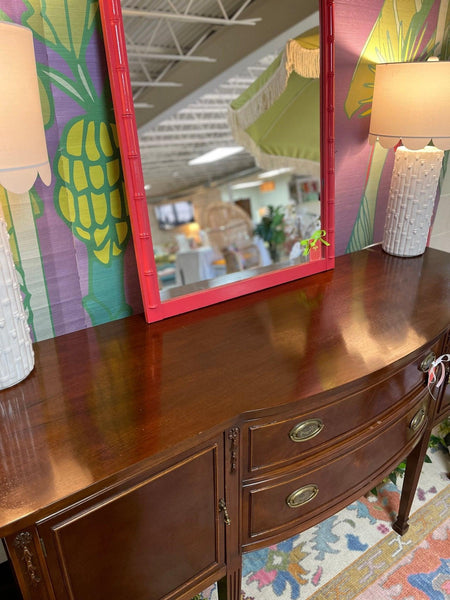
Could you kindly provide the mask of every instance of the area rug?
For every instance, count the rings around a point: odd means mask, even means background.
[[[369,494],[318,525],[282,543],[244,555],[243,564],[242,600],[450,600],[450,488],[448,475],[450,467],[448,454],[434,447],[427,452],[432,462],[424,465],[413,504],[409,531],[402,537],[392,531],[391,526],[397,512],[402,480],[384,482],[377,489],[377,495]],[[217,589],[213,586],[198,596],[198,600],[217,600]]]

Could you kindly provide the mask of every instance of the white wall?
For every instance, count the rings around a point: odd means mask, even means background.
[[[233,190],[231,184],[227,186],[221,186],[220,191],[222,196],[222,200],[226,202],[249,198],[252,212],[252,218],[255,224],[261,221],[261,217],[258,210],[272,206],[284,206],[293,204],[293,199],[290,197],[289,186],[292,179],[292,173],[281,174],[270,179],[275,182],[275,190],[263,192],[257,187]],[[319,180],[311,175],[311,178],[306,178],[305,182]],[[258,181],[257,174],[252,178],[247,178],[253,180]],[[310,196],[314,197],[316,195],[312,192]],[[261,185],[265,181],[261,179],[260,181]]]
[[[433,226],[430,242],[430,247],[445,251],[450,253],[450,162],[449,164],[442,188],[439,202]]]
[[[265,208],[270,205],[274,206],[285,205],[289,203],[289,190],[288,185],[292,175],[281,175],[274,178],[275,184],[275,188],[273,191],[261,192],[258,187],[255,187],[236,190],[231,189],[231,184],[228,186],[221,186],[220,190],[223,202],[239,200],[249,198],[252,212],[252,217],[255,224],[259,222],[261,218],[258,211],[262,208]],[[251,180],[258,180],[257,174]],[[264,179],[259,182],[263,183]]]

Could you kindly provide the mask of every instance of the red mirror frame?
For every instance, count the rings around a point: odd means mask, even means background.
[[[126,48],[120,0],[99,0],[106,54],[128,203],[140,284],[146,321],[152,322],[301,278],[334,268],[334,186],[335,182],[334,157],[334,0],[319,0],[321,40],[321,189],[322,224],[329,246],[321,245],[322,253],[320,258],[302,265],[285,267],[275,271],[254,276],[250,278],[184,295],[162,302],[160,297],[144,183]]]

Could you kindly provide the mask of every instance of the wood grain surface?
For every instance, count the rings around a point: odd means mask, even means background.
[[[351,392],[362,378],[371,379],[400,367],[426,344],[436,339],[448,327],[450,312],[450,261],[447,253],[428,249],[422,257],[405,259],[392,257],[376,247],[338,258],[334,270],[150,325],[139,315],[34,344],[37,365],[26,381],[0,393],[0,537],[32,523],[63,506],[68,496],[74,501],[148,467],[187,451],[192,444],[222,432],[244,413],[248,417],[269,415],[295,400],[316,407],[330,389]]]

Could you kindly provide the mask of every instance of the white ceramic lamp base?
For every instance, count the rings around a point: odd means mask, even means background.
[[[0,390],[10,387],[26,378],[33,368],[34,364],[34,356],[27,319],[24,309],[18,280],[11,253],[6,223],[0,212]]]
[[[434,205],[441,166],[444,152],[437,148],[429,146],[423,149],[414,151],[400,146],[395,153],[395,159],[388,202],[382,247],[387,253],[397,256],[410,257],[421,255],[425,251]]]

